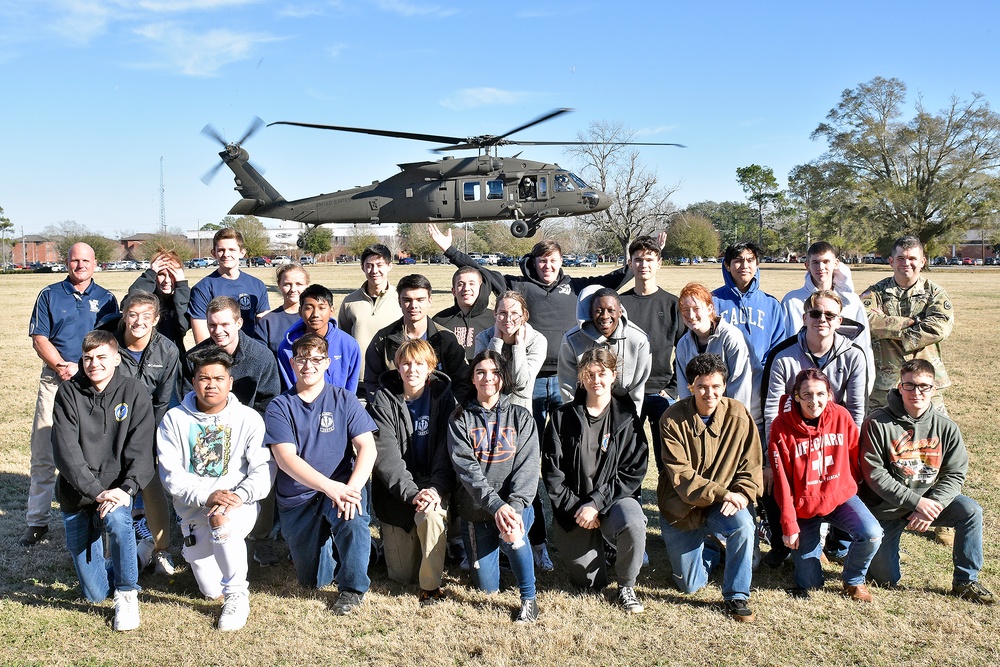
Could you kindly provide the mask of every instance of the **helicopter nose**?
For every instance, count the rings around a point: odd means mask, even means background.
[[[608,208],[609,204],[606,197],[602,197],[602,193],[588,191],[588,192],[583,193],[582,197],[585,205],[596,212]],[[603,206],[601,201],[605,202]]]

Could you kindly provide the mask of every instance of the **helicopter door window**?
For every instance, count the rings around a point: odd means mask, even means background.
[[[536,179],[532,176],[524,176],[519,183],[518,190],[520,199],[523,200],[533,199],[537,198]]]
[[[537,196],[539,199],[543,199],[547,197],[547,177],[543,176],[539,176],[537,182]]]
[[[575,188],[573,184],[566,173],[557,173],[554,178],[554,192],[566,192],[573,191]]]
[[[463,197],[464,201],[479,201],[481,194],[481,184],[477,181],[468,181],[463,184]]]
[[[487,200],[496,200],[503,199],[503,180],[491,180],[487,182]]]

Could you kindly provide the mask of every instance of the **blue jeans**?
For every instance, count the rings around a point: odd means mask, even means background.
[[[76,569],[85,598],[92,602],[100,602],[108,598],[112,591],[140,590],[138,583],[138,566],[136,552],[136,543],[130,507],[121,507],[109,512],[101,520],[97,506],[71,513],[63,512],[66,543]],[[111,561],[110,570],[105,560],[102,531],[109,535]]]
[[[474,585],[479,589],[489,593],[498,591],[500,582],[499,553],[501,549],[507,556],[519,587],[521,601],[536,598],[534,564],[532,550],[528,544],[516,549],[501,539],[495,522],[469,522],[462,519],[461,524],[462,537],[470,563],[470,568]],[[532,507],[527,507],[522,511],[521,516],[526,534],[534,518]]]
[[[820,524],[825,521],[845,532],[852,539],[844,563],[842,578],[845,585],[855,586],[864,583],[869,566],[881,542],[882,530],[878,522],[860,499],[855,495],[826,515],[798,520],[799,530],[799,548],[791,551],[795,569],[794,579],[797,586],[806,589],[821,588],[824,580],[820,559],[822,552],[820,541]]]
[[[976,581],[983,564],[982,509],[976,501],[964,495],[959,495],[945,507],[931,526],[955,527],[955,540],[953,550],[953,585]],[[899,545],[900,537],[908,522],[907,517],[901,519],[880,521],[884,534],[882,542],[871,563],[868,573],[870,579],[881,585],[895,585],[900,581]]]
[[[323,588],[335,580],[341,592],[350,591],[363,594],[370,588],[370,580],[367,574],[371,547],[370,516],[366,513],[357,514],[350,520],[337,516],[337,508],[328,496],[318,493],[307,502],[292,508],[278,507],[282,535],[288,545],[300,585],[312,588]],[[362,509],[368,506],[367,489],[362,489]]]
[[[660,419],[668,407],[674,403],[675,399],[657,394],[645,394],[640,421],[640,426],[648,420],[651,428],[654,459],[658,473],[663,470],[662,455],[662,441],[659,426]]]
[[[701,528],[693,530],[681,530],[673,527],[660,515],[661,532],[671,564],[674,584],[684,593],[693,593],[705,586],[712,570],[718,563],[720,553],[712,548],[706,549],[705,538],[710,535],[715,536],[726,544],[726,556],[722,589],[724,600],[748,600],[752,576],[752,562],[755,528],[755,521],[749,509],[744,509],[729,517],[722,515],[720,503],[710,507],[706,522]]]

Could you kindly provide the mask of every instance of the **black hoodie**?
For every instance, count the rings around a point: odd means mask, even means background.
[[[471,361],[475,354],[475,339],[481,332],[495,325],[495,317],[493,313],[488,307],[491,293],[489,276],[480,267],[475,267],[482,277],[482,284],[478,297],[467,315],[463,313],[456,300],[454,305],[440,312],[431,319],[437,324],[453,332],[465,351],[466,360]]]
[[[99,393],[81,368],[73,378],[60,384],[56,394],[53,412],[52,442],[55,462],[59,470],[56,493],[63,511],[71,513],[96,504],[96,496],[109,489],[120,488],[133,496],[153,478],[153,448],[155,425],[152,403],[148,391],[139,380],[127,377],[116,370],[105,390]]]

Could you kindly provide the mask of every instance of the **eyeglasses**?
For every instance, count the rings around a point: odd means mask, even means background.
[[[817,308],[812,310],[808,311],[808,315],[812,318],[817,320],[821,318],[825,319],[827,321],[831,321],[841,316],[840,314],[827,311],[818,310]]]
[[[502,321],[516,321],[522,319],[522,314],[518,312],[500,311],[496,311],[495,314],[496,319]]]
[[[315,367],[319,367],[321,364],[329,358],[324,356],[309,357],[295,356],[291,358],[295,364],[301,367],[308,365]]]
[[[917,384],[910,382],[903,382],[899,384],[901,389],[908,392],[917,392],[923,394],[931,393],[936,387],[932,384]]]

